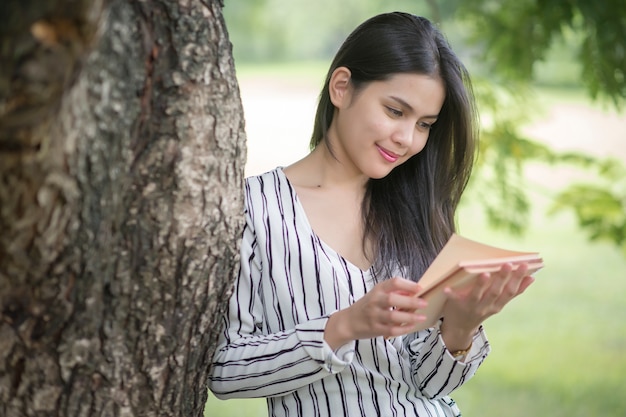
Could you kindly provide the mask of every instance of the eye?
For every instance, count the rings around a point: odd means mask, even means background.
[[[428,130],[431,129],[433,124],[432,123],[422,122],[418,122],[417,125],[420,129]]]
[[[401,117],[403,116],[403,112],[400,110],[392,107],[386,106],[385,106],[387,110],[392,116],[397,117]]]

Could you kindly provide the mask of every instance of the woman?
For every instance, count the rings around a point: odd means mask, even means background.
[[[311,144],[312,153],[292,165],[246,180],[246,220],[241,249],[241,268],[225,318],[225,329],[214,358],[210,388],[220,398],[267,397],[270,416],[456,416],[461,414],[449,394],[471,378],[491,350],[481,324],[532,283],[524,267],[512,272],[509,264],[496,273],[482,275],[476,286],[466,291],[448,289],[442,318],[435,327],[416,332],[412,330],[425,318],[420,313],[426,302],[418,297],[419,278],[454,231],[454,213],[470,173],[476,146],[476,120],[468,74],[441,34],[428,20],[404,13],[390,13],[374,17],[359,26],[345,41],[332,63],[320,97]]]

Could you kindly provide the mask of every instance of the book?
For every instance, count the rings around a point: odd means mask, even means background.
[[[538,252],[524,252],[514,251],[488,245],[453,234],[419,281],[423,291],[416,295],[428,301],[428,306],[418,312],[427,316],[426,322],[421,323],[415,330],[420,330],[434,326],[441,317],[441,313],[446,300],[444,292],[445,287],[457,288],[465,286],[471,286],[478,275],[485,272],[496,272],[506,263],[511,263],[514,270],[524,263],[528,264],[528,275],[532,275],[544,266],[542,259]]]

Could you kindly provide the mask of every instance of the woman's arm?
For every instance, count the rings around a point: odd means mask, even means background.
[[[228,311],[224,318],[224,329],[215,354],[208,386],[216,396],[223,399],[230,398],[263,397],[283,395],[324,377],[340,371],[352,360],[354,344],[346,345],[336,351],[332,350],[324,340],[324,331],[328,317],[321,317],[298,324],[295,328],[272,334],[264,334],[263,323],[267,316],[259,294],[262,276],[262,267],[256,237],[249,220],[244,229],[241,246],[241,265],[228,306]]]
[[[482,326],[477,331],[471,338],[471,347],[466,355],[460,358],[453,357],[451,352],[455,350],[447,347],[442,336],[440,320],[436,327],[420,331],[406,338],[406,344],[410,353],[411,369],[414,383],[420,392],[427,398],[438,398],[449,394],[473,377],[475,373],[490,352],[490,346]]]

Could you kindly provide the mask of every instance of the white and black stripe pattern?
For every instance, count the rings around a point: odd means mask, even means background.
[[[215,355],[209,385],[214,394],[221,398],[267,397],[271,417],[307,416],[459,416],[460,412],[449,394],[472,377],[491,349],[482,328],[475,336],[473,346],[465,364],[451,357],[442,341],[438,327],[390,340],[379,338],[355,341],[333,352],[323,339],[325,325],[330,314],[348,306],[361,297],[374,285],[370,271],[364,271],[347,261],[314,235],[294,190],[282,170],[278,169],[246,180],[246,220],[241,247],[241,266],[225,321],[225,329]]]

